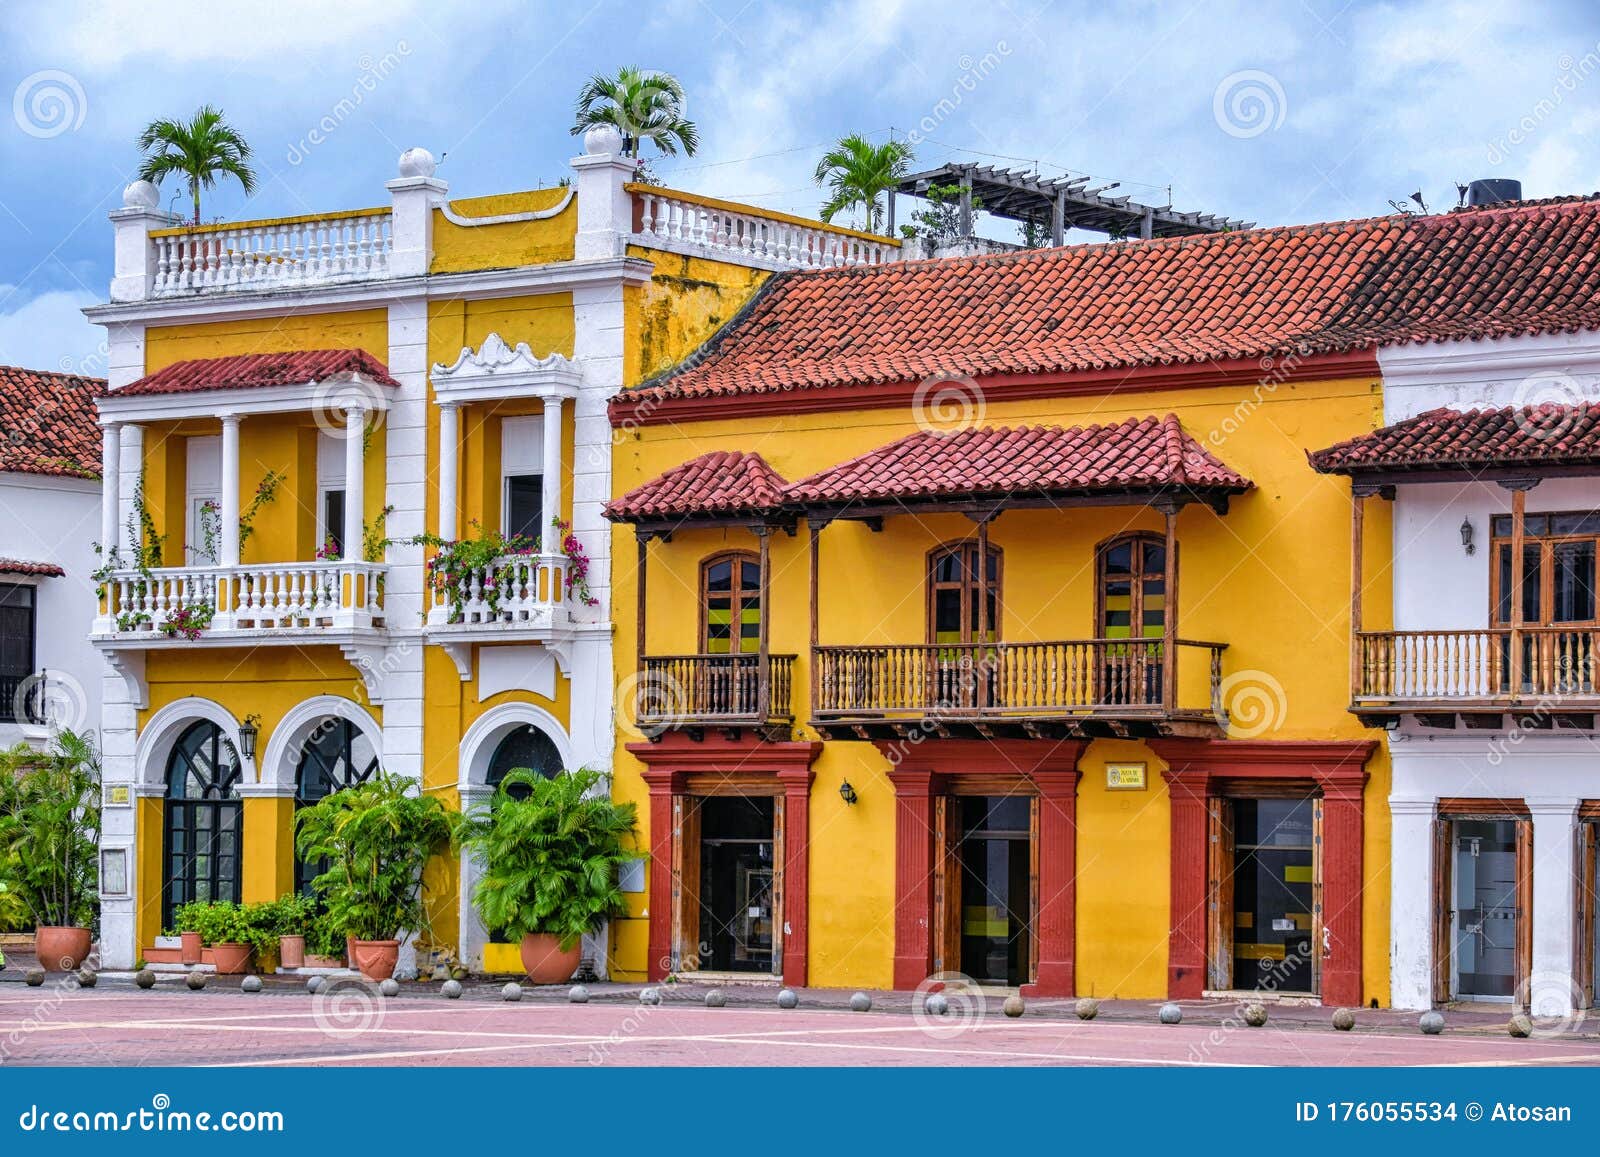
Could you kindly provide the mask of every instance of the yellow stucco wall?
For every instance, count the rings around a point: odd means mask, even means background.
[[[434,210],[433,237],[434,249],[430,273],[452,273],[569,261],[573,259],[578,207],[575,197],[558,215],[542,220],[461,227],[450,222],[441,210]],[[478,218],[548,210],[561,202],[568,192],[567,188],[550,188],[520,192],[451,200],[451,209],[461,216]]]
[[[1179,515],[1179,635],[1228,643],[1223,672],[1264,687],[1274,704],[1274,723],[1258,739],[1377,738],[1348,715],[1349,581],[1347,487],[1310,471],[1303,451],[1372,429],[1379,402],[1379,384],[1366,379],[1280,385],[1240,419],[1252,385],[989,404],[985,425],[1104,423],[1176,411],[1188,432],[1257,485],[1221,516],[1190,505]],[[1169,920],[1169,806],[1159,760],[1140,743],[1099,741],[1081,763],[1077,962],[1079,990],[1105,996],[1154,997],[1165,993]],[[810,981],[820,985],[888,985],[893,947],[893,794],[884,757],[868,743],[829,741],[814,768],[810,896]],[[834,523],[821,536],[820,633],[822,644],[925,641],[925,551],[943,541],[972,536],[972,524],[959,515],[888,518],[879,534],[858,523]],[[1141,507],[1006,512],[991,526],[991,541],[1004,552],[1001,636],[1015,641],[1093,637],[1095,544],[1124,530],[1160,528],[1159,516]],[[905,409],[646,426],[617,445],[613,485],[618,494],[698,454],[717,449],[759,451],[784,478],[795,479],[881,446],[919,428]],[[697,531],[651,545],[649,652],[696,651],[698,566],[715,549],[755,547],[756,537],[743,531]],[[1365,996],[1388,1002],[1388,765],[1382,747],[1371,761],[1366,801]],[[796,718],[809,715],[808,562],[804,529],[772,538],[772,650],[799,655],[794,677]],[[613,540],[613,596],[618,622],[630,624],[636,589],[632,529],[619,526]],[[1103,764],[1122,757],[1146,760],[1151,768],[1146,792],[1107,792]],[[648,810],[638,763],[618,744],[616,793]],[[1368,519],[1368,574],[1379,573],[1388,550],[1386,511]],[[630,974],[643,974],[643,918],[618,941]],[[632,630],[618,630],[616,670],[637,669]],[[1388,597],[1379,583],[1368,590],[1368,614],[1374,627],[1388,619]],[[861,803],[846,809],[835,791],[845,776],[857,787]]]
[[[734,317],[772,274],[721,262],[629,246],[628,255],[651,260],[655,269],[649,285],[628,289],[625,301],[626,324],[630,336],[624,368],[625,379],[629,384],[640,382],[677,364]]]

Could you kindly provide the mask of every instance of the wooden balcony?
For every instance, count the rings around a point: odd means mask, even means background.
[[[636,696],[635,719],[640,729],[650,735],[677,728],[770,728],[786,732],[793,719],[791,703],[793,671],[796,655],[770,654],[765,674],[758,654],[689,654],[645,657]]]
[[[1352,710],[1371,725],[1384,725],[1404,714],[1415,714],[1426,723],[1453,727],[1458,715],[1468,726],[1499,727],[1503,714],[1514,713],[1548,727],[1562,720],[1571,725],[1589,727],[1600,708],[1600,686],[1595,679],[1600,654],[1600,627],[1527,626],[1455,630],[1360,632],[1356,635],[1352,666]]]
[[[1162,640],[1093,639],[1029,643],[939,644],[815,648],[812,725],[829,738],[882,738],[922,731],[930,735],[1032,736],[1036,737],[1218,735],[1225,723],[1220,703],[1222,643],[1179,640],[1169,656]]]

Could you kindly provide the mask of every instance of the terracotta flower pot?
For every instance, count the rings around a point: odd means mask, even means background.
[[[187,966],[192,966],[200,964],[202,960],[202,938],[200,932],[181,932],[180,937],[180,963]]]
[[[285,935],[280,938],[279,952],[281,966],[286,969],[297,969],[303,967],[305,963],[305,937],[300,935]]]
[[[392,977],[397,965],[400,942],[396,940],[350,940],[351,964],[364,977],[370,980],[380,981]]]
[[[36,955],[41,968],[53,971],[71,971],[77,969],[84,959],[88,957],[91,947],[91,933],[89,929],[55,926],[38,926],[36,930]]]
[[[236,975],[248,972],[253,951],[250,945],[237,943],[223,943],[212,946],[212,958],[215,971],[218,975]]]
[[[529,978],[534,984],[560,984],[570,979],[579,966],[581,958],[581,946],[575,943],[570,950],[562,951],[559,946],[560,938],[549,934],[530,934],[523,938],[520,945],[520,959]]]

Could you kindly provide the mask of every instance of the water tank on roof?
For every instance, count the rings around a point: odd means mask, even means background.
[[[1466,205],[1470,207],[1486,206],[1505,201],[1517,201],[1522,199],[1522,188],[1520,180],[1510,179],[1482,179],[1472,181],[1469,185],[1466,196]]]

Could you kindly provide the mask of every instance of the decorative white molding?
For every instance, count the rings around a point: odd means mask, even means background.
[[[1600,333],[1584,332],[1466,341],[1408,344],[1379,348],[1378,359],[1383,378],[1384,422],[1393,423],[1442,406],[1458,409],[1490,408],[1551,402],[1568,404],[1600,400]]]
[[[218,727],[240,757],[243,771],[250,766],[243,760],[238,721],[226,708],[212,700],[200,697],[186,697],[168,704],[153,714],[140,731],[135,750],[135,783],[152,787],[164,784],[167,760],[176,741],[189,726],[198,721],[209,721]]]
[[[366,411],[388,411],[390,388],[360,373],[346,372],[319,381],[275,386],[188,391],[179,393],[124,395],[114,391],[97,399],[101,424],[168,421],[194,417],[213,418],[225,412],[234,416],[338,410],[356,407]]]
[[[525,341],[511,347],[496,333],[491,333],[477,351],[465,346],[452,364],[435,363],[430,374],[438,400],[460,402],[516,397],[575,397],[582,378],[580,366],[557,351],[538,359]]]
[[[460,638],[430,640],[440,647],[451,660],[457,669],[461,682],[468,682],[472,676],[472,667],[473,643],[470,639]]]
[[[143,650],[130,649],[107,646],[104,642],[96,641],[97,645],[111,670],[122,682],[128,704],[138,710],[146,710],[149,705],[148,685],[145,676],[145,655]]]
[[[376,705],[383,704],[385,661],[388,645],[380,638],[348,639],[339,642],[341,652],[361,678],[370,702]]]
[[[438,207],[446,220],[455,225],[463,227],[475,227],[536,221],[549,219],[559,215],[571,204],[577,190],[569,185],[563,198],[553,207],[542,210],[473,217],[458,213],[448,201],[441,201]]]
[[[375,719],[354,700],[340,696],[325,694],[304,700],[291,709],[273,726],[260,763],[261,794],[293,794],[295,787],[295,769],[300,749],[324,719],[337,718],[350,722],[371,742],[381,762],[384,753],[383,732]]]

